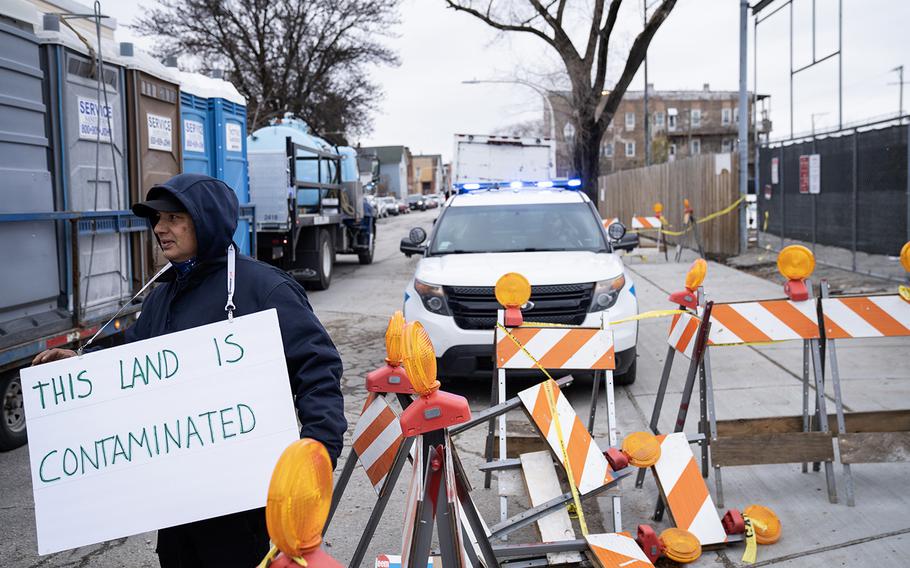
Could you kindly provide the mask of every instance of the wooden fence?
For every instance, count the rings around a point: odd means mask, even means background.
[[[630,229],[632,216],[654,216],[653,206],[657,201],[663,204],[663,218],[676,232],[683,229],[684,199],[688,198],[697,219],[728,207],[739,198],[738,183],[738,160],[735,154],[707,154],[637,169],[622,171],[601,177],[599,181],[600,201],[600,213],[603,218],[616,217]],[[737,209],[728,214],[700,224],[698,228],[706,255],[727,257],[739,254],[739,215]],[[694,239],[688,235],[681,237],[667,236],[668,243],[676,244],[681,238],[684,246],[694,249]],[[657,235],[654,231],[642,236]]]

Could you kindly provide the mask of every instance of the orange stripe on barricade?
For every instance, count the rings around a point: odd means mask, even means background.
[[[363,455],[367,448],[374,443],[388,426],[396,417],[393,411],[387,407],[373,420],[359,437],[352,444],[355,451],[358,455]]]
[[[522,349],[509,337],[505,334],[499,341],[497,345],[497,356],[501,364],[509,360],[518,353]],[[525,328],[517,327],[509,330],[512,335],[521,345],[525,345],[536,335],[541,331],[541,328]]]
[[[383,453],[366,471],[368,477],[374,486],[378,485],[390,471],[399,448],[399,446],[403,439],[403,435],[400,435],[393,444],[386,449]]]
[[[547,369],[554,368],[560,368],[586,343],[601,330],[588,328],[572,329],[541,358],[539,359],[540,365]]]
[[[615,348],[611,346],[610,350],[606,353],[595,363],[594,368],[597,369],[615,369]]]
[[[711,316],[712,321],[716,321],[720,324],[727,328],[744,342],[767,342],[771,339],[757,327],[736,311],[728,304],[715,304],[712,311]]]
[[[589,447],[593,440],[578,417],[576,416],[573,424],[572,431],[568,439],[567,450],[568,456],[576,486],[578,486],[581,482]]]
[[[668,505],[677,527],[686,528],[691,526],[696,516],[703,506],[705,500],[708,496],[708,489],[702,478],[696,461],[692,459],[688,463],[667,497]]]
[[[763,307],[780,320],[797,334],[804,338],[817,338],[819,334],[818,326],[817,322],[809,319],[789,302],[781,301],[772,301],[770,302],[759,302]]]
[[[685,352],[690,342],[694,336],[698,328],[698,320],[691,318],[686,322],[686,326],[684,329],[677,345],[677,349],[683,352]]]
[[[540,428],[545,437],[549,430],[544,430],[543,425],[549,425],[552,420],[552,416],[546,396],[542,388],[540,390],[537,397],[536,397],[532,412],[532,419]]]
[[[908,330],[899,322],[867,297],[854,297],[852,298],[841,298],[840,302],[857,314],[878,331],[885,337],[891,337],[905,335]]]
[[[587,535],[586,540],[593,557],[596,566],[600,568],[642,568],[653,567],[653,565],[635,541],[630,537],[623,534],[611,533],[593,534]]]

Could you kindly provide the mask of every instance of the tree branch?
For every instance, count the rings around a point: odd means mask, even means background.
[[[610,38],[615,25],[622,0],[611,0],[606,22],[599,34],[600,38],[598,44],[598,54],[595,73],[594,88],[597,93],[603,92],[607,69]]]
[[[467,13],[479,19],[494,28],[504,31],[513,31],[530,33],[540,38],[553,47],[558,49],[553,39],[548,36],[542,31],[530,26],[507,24],[495,20],[490,17],[490,10],[488,9],[486,14],[468,6],[464,6],[457,3],[453,0],[446,0],[447,5],[454,10]]]

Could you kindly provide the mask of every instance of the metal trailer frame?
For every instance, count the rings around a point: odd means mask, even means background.
[[[71,294],[79,298],[79,276],[80,272],[78,236],[111,233],[142,233],[148,230],[146,221],[125,210],[116,211],[80,212],[68,211],[29,213],[10,213],[0,214],[0,223],[43,221],[54,222],[62,233],[67,234],[69,247],[65,247],[66,269],[65,279]],[[0,351],[0,371],[12,369],[45,349],[64,346],[92,336],[109,316],[105,315],[88,321],[82,321],[81,302],[72,301],[71,324],[66,328],[26,340]],[[138,305],[127,309],[114,325],[106,328],[99,337],[105,337],[118,333],[126,327],[134,313],[141,309]]]

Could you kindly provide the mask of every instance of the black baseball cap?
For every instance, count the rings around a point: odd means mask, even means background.
[[[133,205],[131,209],[136,216],[152,219],[157,219],[161,212],[187,212],[186,208],[173,194],[166,190],[159,188],[153,188],[149,192],[146,201]]]

